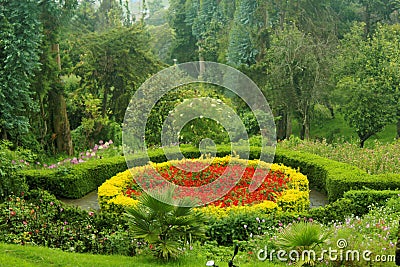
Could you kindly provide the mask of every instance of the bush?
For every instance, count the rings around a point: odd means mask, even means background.
[[[335,221],[344,221],[346,217],[351,216],[354,212],[354,203],[350,199],[342,198],[323,207],[314,208],[309,210],[308,216],[309,216],[318,221],[325,224]]]
[[[371,205],[378,206],[385,206],[388,199],[389,199],[400,194],[400,191],[382,190],[383,191],[373,190],[352,190],[344,193],[344,197],[352,202],[353,214],[359,216],[368,213]]]
[[[293,151],[282,149],[277,149],[275,156],[275,160],[293,168],[299,168],[300,172],[306,175],[310,183],[310,188],[315,188],[320,191],[328,194],[329,201],[332,202],[342,197],[345,192],[351,190],[359,190],[367,188],[378,190],[395,190],[400,188],[400,174],[392,174],[370,175],[354,166],[320,157],[319,156],[303,152]]]
[[[17,175],[17,171],[21,168],[22,163],[17,160],[16,157],[19,157],[19,154],[10,150],[9,147],[12,144],[7,142],[2,141],[0,144],[0,202],[5,199],[8,195],[13,194],[19,195],[23,192],[27,192],[28,188],[24,178]]]
[[[31,170],[19,171],[19,177],[26,180],[31,189],[37,189],[39,188],[47,190],[56,196],[70,198],[79,198],[94,190],[108,178],[126,169],[126,163],[124,157],[111,157],[113,158],[102,159],[89,161],[85,163],[65,168],[55,169]]]
[[[184,207],[188,203],[183,200],[173,201],[174,191],[169,191],[162,194],[157,194],[156,198],[144,193],[140,196],[138,205],[128,209],[126,214],[133,236],[139,238],[144,238],[152,247],[152,252],[155,257],[167,261],[171,259],[176,259],[184,250],[187,246],[192,244],[195,239],[202,239],[204,236],[204,215],[189,207]],[[174,205],[166,204],[174,201]]]
[[[85,253],[134,255],[140,252],[145,244],[142,240],[134,239],[127,230],[128,229],[126,220],[118,214],[99,212],[88,212],[77,208],[64,205],[53,196],[45,191],[32,190],[23,197],[11,196],[7,201],[0,205],[0,242],[28,245],[28,244],[46,246],[52,248],[58,248],[67,251],[71,251]]]

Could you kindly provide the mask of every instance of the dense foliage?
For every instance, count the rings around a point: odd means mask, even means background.
[[[74,145],[78,150],[86,149],[102,138],[119,140],[125,109],[130,99],[142,82],[167,64],[197,60],[207,60],[230,64],[241,69],[255,81],[267,97],[276,119],[278,139],[286,139],[294,132],[302,138],[309,138],[314,123],[321,124],[334,119],[336,114],[341,113],[359,136],[360,145],[388,125],[399,121],[398,101],[399,97],[398,83],[399,39],[398,23],[399,5],[397,1],[372,1],[344,0],[287,2],[267,0],[216,1],[208,0],[172,0],[168,2],[144,1],[138,7],[127,1],[49,1],[35,2],[26,0],[18,2],[3,0],[1,10],[2,21],[1,56],[2,60],[1,119],[1,138],[34,150],[54,154],[60,153],[73,154]],[[197,94],[171,95],[161,99],[154,112],[162,116],[152,118],[149,132],[157,133],[170,110],[185,99],[194,97],[199,93],[206,96],[205,88],[192,87],[187,91]],[[251,112],[233,96],[220,91],[212,96],[226,101],[245,122],[251,120]],[[159,145],[159,137],[149,136],[148,145]],[[192,142],[192,138],[187,137],[182,142]],[[208,135],[206,129],[198,129]],[[392,138],[398,136],[399,128]],[[251,135],[258,134],[256,129]]]
[[[109,254],[135,255],[145,252],[167,260],[195,248],[197,253],[226,260],[227,249],[217,246],[241,243],[238,261],[254,261],[261,244],[277,250],[284,247],[300,252],[307,248],[334,246],[344,237],[348,242],[348,249],[370,250],[374,255],[394,255],[399,217],[400,159],[398,142],[369,144],[369,140],[385,130],[391,141],[400,137],[400,0],[313,0],[291,1],[263,0],[139,0],[0,0],[0,242],[39,245],[70,251]],[[175,208],[142,195],[142,201],[137,201],[138,187],[126,172],[126,163],[122,153],[122,127],[126,108],[131,98],[146,79],[169,65],[195,60],[225,63],[246,73],[259,87],[270,104],[277,127],[277,140],[284,140],[276,152],[275,161],[300,170],[308,179],[300,190],[289,180],[303,175],[276,165],[258,192],[248,193],[246,187],[254,170],[251,166],[211,166],[204,172],[183,173],[169,165],[160,148],[149,151],[149,159],[158,163],[165,178],[182,185],[199,186],[216,178],[222,171],[245,172],[243,179],[224,198],[200,210],[209,220],[203,223],[196,210]],[[250,158],[257,158],[263,145],[255,115],[239,97],[217,86],[188,84],[164,95],[154,106],[147,121],[145,136],[133,136],[153,148],[161,147],[162,128],[167,117],[179,116],[192,108],[192,98],[213,98],[216,106],[223,102],[240,117],[255,148],[250,150]],[[216,142],[216,156],[230,155],[229,142],[245,143],[234,124],[230,130],[211,119],[199,117],[178,129],[179,144],[187,158],[197,158],[200,154],[198,147],[205,137]],[[91,212],[65,206],[52,195],[35,189],[45,189],[60,197],[78,198],[95,189],[112,176],[111,182],[100,188],[101,212]],[[328,194],[330,202],[327,206],[309,210],[308,180],[311,186]],[[331,126],[341,117],[358,138],[357,143],[335,143],[335,138],[344,131]],[[313,136],[314,126],[327,129],[320,137],[329,141],[308,142],[288,138],[294,134],[305,140]],[[327,263],[333,266],[343,265],[364,266],[371,262],[335,260]],[[130,160],[138,166],[148,165],[147,158],[136,151]],[[134,207],[127,218],[120,215],[126,206]],[[311,265],[317,262],[310,260],[295,262],[299,265]],[[200,243],[194,244],[190,238],[198,233]],[[171,153],[172,157],[181,157],[175,147]],[[183,82],[178,71],[172,80]],[[235,131],[234,140],[229,140],[227,132]],[[204,75],[204,64],[199,63],[199,73]],[[107,150],[113,142],[118,149]],[[140,105],[150,105],[145,97]]]

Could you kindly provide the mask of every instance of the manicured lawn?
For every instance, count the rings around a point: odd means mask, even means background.
[[[320,139],[324,138],[329,140],[333,139],[340,138],[347,141],[357,143],[358,141],[358,137],[354,129],[350,127],[344,118],[342,114],[336,113],[335,119],[326,119],[312,124],[310,134],[311,139]],[[396,124],[390,124],[382,131],[371,137],[365,144],[366,147],[373,147],[374,143],[374,139],[384,143],[392,143],[396,136]],[[293,134],[298,137],[300,132],[300,127],[297,121],[293,121]]]
[[[206,261],[205,257],[194,251],[190,255],[182,257],[179,261],[172,262],[165,264],[157,261],[150,256],[127,257],[115,255],[111,256],[71,253],[40,247],[36,247],[13,245],[0,244],[0,266],[16,266],[20,267],[55,266],[95,266],[97,267],[124,266],[150,267],[155,266],[176,267],[191,266],[189,267],[205,266]],[[260,262],[240,263],[235,261],[235,263],[241,267],[259,267],[278,266],[275,264]],[[227,266],[227,263],[218,263],[216,264],[221,267]],[[284,265],[278,265],[279,266],[286,266]]]

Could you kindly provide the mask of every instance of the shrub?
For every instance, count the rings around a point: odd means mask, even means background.
[[[19,171],[19,178],[25,178],[30,188],[35,189],[41,188],[50,192],[60,197],[73,198],[79,198],[94,190],[108,178],[111,177],[117,173],[126,169],[126,163],[124,157],[112,157],[112,158],[93,160],[67,168],[55,169],[29,170]]]
[[[309,210],[308,216],[309,216],[318,221],[325,224],[335,221],[344,221],[346,217],[350,216],[354,213],[354,209],[353,202],[349,199],[341,198],[323,207],[314,208]]]
[[[138,204],[128,209],[126,214],[132,233],[135,238],[144,238],[150,244],[152,253],[158,258],[168,261],[172,258],[177,258],[183,252],[183,248],[192,243],[197,238],[203,238],[204,234],[204,229],[203,224],[204,218],[202,214],[189,207],[185,207],[187,203],[178,200],[174,205],[167,204],[173,200],[173,191],[158,194],[156,198],[144,193],[140,196]]]
[[[332,144],[327,143],[326,140],[318,141],[306,141],[292,136],[291,138],[280,143],[280,147],[284,148],[289,150],[315,154],[323,157],[353,165],[361,169],[370,174],[396,173],[400,173],[400,142],[398,141],[393,143],[387,144],[382,143],[376,140],[373,145],[373,149],[369,148],[360,148],[358,144],[345,142]]]
[[[292,250],[297,251],[298,255],[294,255],[300,257],[296,259],[296,266],[304,266],[302,265],[310,266],[314,266],[316,263],[316,258],[313,259],[309,253],[307,258],[301,258],[303,251],[309,251],[311,250],[318,253],[326,242],[332,233],[332,231],[327,230],[325,227],[317,223],[309,222],[305,221],[301,221],[289,225],[276,235],[275,245],[281,249],[286,249],[286,251]]]
[[[59,201],[52,195],[44,191],[33,190],[21,197],[13,196],[7,199],[4,203],[0,205],[0,242],[28,245],[38,245],[70,251],[86,253],[103,254],[111,254],[134,255],[144,249],[145,243],[141,240],[133,238],[131,234],[127,231],[126,220],[118,214],[107,213],[103,212],[88,212],[74,207],[66,206]]]
[[[329,201],[332,202],[342,197],[343,197],[344,192],[351,190],[360,190],[366,188],[378,190],[395,190],[400,188],[400,174],[392,174],[370,175],[354,166],[324,158],[304,152],[292,151],[280,148],[276,150],[275,160],[293,168],[299,168],[300,172],[307,175],[310,185],[310,186],[328,194]]]
[[[14,158],[17,155],[13,155],[14,153],[8,149],[9,144],[2,142],[0,144],[0,202],[5,199],[8,195],[13,194],[19,195],[23,192],[27,192],[28,188],[24,178],[17,175],[16,176],[17,172],[20,168],[21,163],[16,161]]]
[[[383,191],[375,190],[351,190],[344,193],[344,197],[352,202],[353,210],[353,214],[359,216],[368,213],[370,209],[371,205],[378,206],[385,206],[387,200],[391,198],[400,194],[400,191],[382,190]]]

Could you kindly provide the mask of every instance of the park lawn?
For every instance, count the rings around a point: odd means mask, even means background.
[[[41,247],[13,245],[0,243],[0,266],[36,267],[45,266],[69,266],[73,267],[78,266],[96,266],[94,267],[125,266],[152,267],[153,266],[176,267],[180,267],[191,266],[189,267],[205,266],[206,260],[203,256],[190,255],[184,256],[179,260],[174,262],[164,263],[159,262],[151,256],[142,256],[130,257],[115,255],[99,255],[72,253]],[[260,262],[240,263],[235,261],[235,263],[241,267],[258,267],[281,266],[286,266],[265,262]],[[229,265],[225,262],[216,264],[221,267]]]
[[[326,139],[330,142],[335,141],[338,139],[345,140],[352,143],[358,143],[358,137],[354,129],[350,127],[344,118],[342,114],[336,113],[335,118],[322,120],[317,123],[312,123],[310,131],[310,137],[312,140],[317,139]],[[394,123],[387,126],[380,132],[370,138],[366,141],[365,146],[373,148],[375,139],[383,143],[392,143],[395,139],[396,135],[397,127],[395,123]],[[295,119],[293,122],[293,133],[295,136],[299,136],[300,130],[300,125]]]

